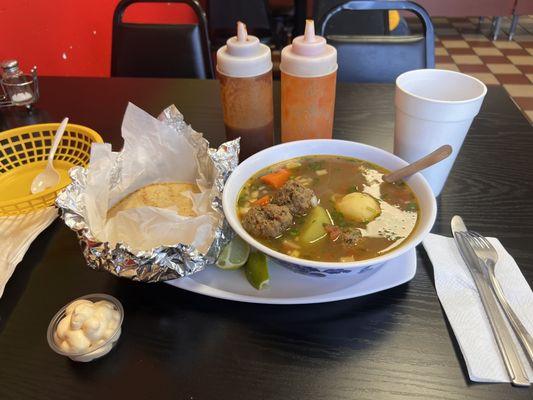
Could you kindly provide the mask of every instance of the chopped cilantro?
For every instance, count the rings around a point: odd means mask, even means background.
[[[406,209],[408,211],[417,211],[418,209],[418,207],[416,203],[412,201],[407,204]]]
[[[243,194],[239,196],[238,200],[238,204],[239,206],[243,206],[246,202],[247,200],[247,196]]]
[[[316,171],[322,169],[322,165],[323,163],[319,161],[315,162],[312,162],[308,164],[309,168],[314,171]]]
[[[347,224],[343,215],[343,214],[337,211],[331,211],[330,213],[332,220],[333,218],[334,225],[340,226],[341,227],[345,227]]]

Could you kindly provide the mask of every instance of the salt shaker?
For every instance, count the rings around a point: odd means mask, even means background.
[[[10,101],[15,105],[24,105],[32,103],[34,95],[31,86],[31,79],[20,70],[17,60],[6,60],[1,63],[2,70],[3,70],[1,83],[5,93]]]

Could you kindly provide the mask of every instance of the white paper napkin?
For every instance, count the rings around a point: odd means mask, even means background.
[[[0,217],[0,298],[2,297],[6,283],[12,275],[16,267],[21,261],[31,244],[39,234],[49,226],[58,215],[56,207],[49,207],[32,213],[14,216]]]
[[[503,360],[502,360],[474,282],[463,260],[453,239],[429,233],[423,244],[434,267],[435,282],[437,294],[449,320],[461,350],[467,366],[470,379],[477,382],[510,382]],[[533,334],[533,293],[515,261],[496,238],[488,238],[498,252],[499,258],[496,267],[495,274],[510,305],[530,334]],[[509,324],[507,323],[514,339],[530,381],[533,382],[533,371],[529,365],[525,355]]]

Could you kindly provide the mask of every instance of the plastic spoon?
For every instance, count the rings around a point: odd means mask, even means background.
[[[449,145],[443,145],[431,153],[420,159],[412,163],[407,166],[392,172],[383,176],[383,181],[390,183],[400,180],[417,172],[424,169],[429,167],[443,160],[449,156],[452,152],[452,147]]]
[[[48,162],[46,167],[44,171],[38,174],[33,180],[31,186],[31,193],[34,194],[39,193],[50,187],[52,187],[58,184],[60,180],[60,176],[58,172],[54,169],[53,162],[54,156],[62,137],[68,122],[68,118],[65,118],[61,123],[55,134],[52,146],[48,158]]]

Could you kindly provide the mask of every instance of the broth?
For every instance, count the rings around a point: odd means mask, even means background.
[[[271,166],[258,172],[244,184],[238,197],[237,212],[244,227],[255,239],[272,249],[291,256],[317,261],[346,262],[368,259],[387,253],[405,241],[413,232],[419,217],[419,208],[417,198],[405,182],[385,183],[381,177],[390,171],[372,163],[354,158],[335,156],[313,155],[288,160]]]

